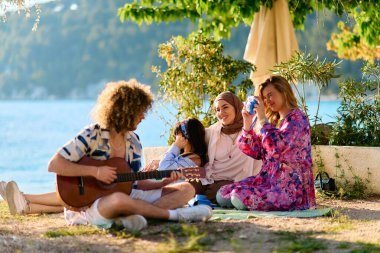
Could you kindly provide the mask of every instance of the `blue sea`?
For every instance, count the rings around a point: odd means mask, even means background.
[[[50,192],[55,190],[55,178],[54,174],[47,171],[47,165],[49,160],[60,147],[72,138],[86,125],[91,123],[90,113],[95,101],[0,101],[0,180],[8,181],[12,180],[16,181],[23,192],[30,193],[41,193]],[[156,105],[146,116],[136,131],[139,134],[143,147],[154,146],[165,146],[168,135],[168,130],[169,126],[161,119],[163,115],[167,122],[175,123],[170,113],[164,108]],[[323,122],[327,122],[334,121],[334,116],[339,105],[338,101],[321,102],[319,115],[321,115]],[[310,115],[315,115],[317,102],[311,102],[308,104]]]

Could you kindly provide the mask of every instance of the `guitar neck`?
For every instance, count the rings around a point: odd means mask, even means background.
[[[155,171],[130,173],[121,173],[117,174],[117,177],[116,182],[125,182],[142,180],[149,179],[160,179],[168,177],[170,177],[171,172],[177,170],[165,170],[161,171],[155,170]]]

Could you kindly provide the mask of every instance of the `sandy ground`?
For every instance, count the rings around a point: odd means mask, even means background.
[[[307,218],[256,218],[244,220],[222,220],[197,223],[186,225],[173,222],[149,221],[149,227],[138,233],[129,233],[125,231],[105,230],[83,226],[79,227],[67,227],[62,214],[22,216],[11,216],[3,200],[0,204],[0,252],[191,252],[199,251],[208,252],[380,252],[380,197],[375,197],[365,200],[348,201],[325,199],[318,199],[318,205],[333,207],[336,211],[333,217]],[[56,232],[58,237],[47,236]],[[73,231],[74,235],[67,234]],[[61,236],[66,232],[67,236]]]

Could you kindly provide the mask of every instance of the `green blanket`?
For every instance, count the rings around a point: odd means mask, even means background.
[[[265,218],[282,217],[305,218],[310,218],[314,217],[327,216],[331,215],[333,208],[322,208],[320,209],[303,210],[289,211],[274,211],[270,212],[254,211],[245,211],[230,209],[217,209],[213,210],[213,215],[211,220],[221,220],[219,219],[228,220],[228,219],[237,220],[255,218]]]

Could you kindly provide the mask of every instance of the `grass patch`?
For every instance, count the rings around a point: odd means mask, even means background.
[[[324,250],[328,248],[324,241],[312,238],[313,237],[309,237],[315,233],[311,231],[309,232],[297,232],[281,231],[277,231],[273,233],[279,236],[281,240],[285,241],[289,241],[291,242],[284,245],[280,245],[281,249],[277,249],[270,252],[275,253],[289,253],[304,252],[306,253],[320,250]]]
[[[337,211],[335,210],[332,214],[332,215],[329,219],[330,222],[333,223],[339,223],[335,226],[331,227],[324,230],[325,232],[334,233],[340,232],[346,230],[350,230],[354,229],[354,226],[352,221],[347,215],[343,214],[339,211]]]
[[[0,222],[18,221],[22,222],[29,221],[37,221],[37,220],[46,215],[41,214],[27,215],[11,215],[7,204],[3,199],[1,202],[0,200]]]
[[[350,223],[346,223],[344,224],[339,224],[335,226],[328,228],[327,228],[323,231],[330,233],[337,233],[343,231],[353,230],[354,228],[354,226]]]
[[[83,235],[102,234],[106,234],[104,230],[97,227],[95,226],[82,225],[78,226],[72,226],[52,231],[48,231],[43,234],[43,237],[52,238],[54,238],[66,236],[76,236]]]
[[[106,230],[106,231],[116,237],[124,239],[131,239],[141,237],[142,234],[141,231],[128,231],[121,225],[117,225],[114,223],[113,223],[111,228]]]
[[[201,233],[196,226],[192,225],[182,224],[179,226],[175,226],[171,227],[171,231],[169,232],[168,241],[160,244],[155,252],[159,253],[161,252],[178,253],[196,251],[200,251],[204,249],[207,244],[209,244],[209,240],[207,238],[207,233],[205,232]]]
[[[336,248],[339,249],[347,249],[351,247],[350,243],[344,242],[340,243],[339,243]]]
[[[359,243],[359,248],[351,250],[350,253],[380,253],[380,246],[370,243]]]

